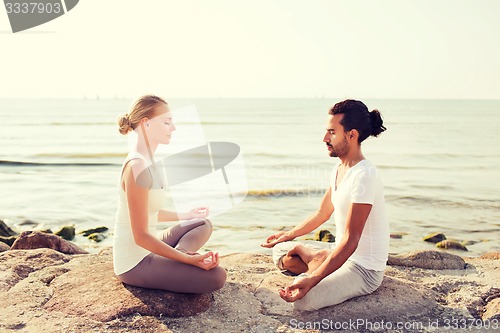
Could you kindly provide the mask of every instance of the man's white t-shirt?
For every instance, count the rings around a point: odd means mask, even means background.
[[[388,257],[389,243],[389,226],[387,216],[385,210],[385,201],[382,183],[377,170],[368,160],[362,160],[352,167],[346,172],[337,189],[335,185],[337,172],[340,163],[335,166],[332,173],[331,182],[331,197],[334,208],[334,218],[336,226],[336,239],[335,243],[339,244],[344,236],[348,212],[349,212],[352,203],[371,204],[372,208],[364,227],[358,246],[356,250],[349,259],[359,264],[367,269],[378,271],[384,271]]]

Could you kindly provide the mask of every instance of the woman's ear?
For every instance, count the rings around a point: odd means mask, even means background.
[[[145,126],[149,127],[149,118],[145,117],[141,120],[141,124],[145,125]]]

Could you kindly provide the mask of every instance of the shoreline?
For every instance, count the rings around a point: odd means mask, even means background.
[[[25,220],[22,225],[16,224],[13,231],[5,222],[0,219],[0,243],[4,242],[11,246],[14,240],[6,241],[4,237],[17,237],[21,233],[25,231],[39,231],[58,234],[64,228],[73,228],[72,235],[63,238],[73,243],[79,247],[90,253],[97,253],[104,248],[112,246],[113,230],[96,224],[91,229],[82,229],[77,225],[68,225],[62,224],[53,230],[48,228],[44,225],[30,220]],[[500,249],[491,242],[491,247],[485,248],[481,251],[478,251],[473,247],[487,242],[483,241],[459,241],[452,238],[447,239],[445,235],[441,233],[435,233],[427,235],[410,235],[406,233],[392,232],[390,236],[392,245],[396,242],[404,242],[404,245],[390,247],[390,254],[415,251],[418,250],[436,250],[461,256],[465,256],[471,258],[478,258],[487,253],[500,251]],[[212,235],[211,239],[203,249],[209,251],[214,251],[218,252],[222,255],[228,255],[238,253],[247,253],[270,254],[270,250],[260,247],[260,242],[266,238],[255,240],[255,245],[251,247],[246,246],[235,249],[229,247],[219,246],[221,241]],[[318,232],[325,229],[319,228],[315,234],[306,235],[296,239],[297,241],[314,240],[320,241]],[[286,230],[285,226],[278,228],[272,228],[264,235],[268,235],[279,230]],[[447,247],[439,248],[439,241],[445,241]],[[89,238],[89,230],[93,230],[96,233]],[[432,239],[426,242],[426,238]],[[217,234],[218,229],[213,232]]]

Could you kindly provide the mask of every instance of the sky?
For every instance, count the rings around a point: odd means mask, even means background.
[[[0,98],[115,97],[132,98],[149,92],[170,98],[316,98],[343,97],[360,98],[500,99],[500,20],[496,17],[500,11],[500,0],[418,0],[365,0],[278,0],[148,0],[134,1],[112,0],[81,0],[75,8],[59,18],[23,32],[12,33],[6,11],[0,8]]]

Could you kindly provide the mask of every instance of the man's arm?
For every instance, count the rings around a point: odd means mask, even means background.
[[[334,210],[334,207],[331,200],[331,186],[325,193],[321,202],[319,209],[300,224],[289,231],[290,235],[294,238],[304,235],[314,230],[327,221],[331,216]]]
[[[327,259],[310,275],[314,282],[313,287],[324,278],[332,273],[342,266],[355,251],[357,248],[364,226],[372,208],[372,204],[367,204],[353,203],[348,214],[345,233],[342,240],[330,254]]]
[[[342,240],[319,267],[308,276],[286,288],[280,291],[280,296],[288,302],[293,302],[305,296],[309,290],[319,283],[321,280],[341,267],[354,252],[357,248],[364,226],[372,208],[372,204],[365,204],[353,203],[347,217],[345,233]]]
[[[329,187],[325,193],[321,202],[319,209],[300,224],[289,231],[285,232],[280,232],[276,234],[269,236],[266,240],[266,242],[261,244],[261,246],[270,248],[281,242],[292,240],[297,237],[304,235],[316,229],[317,228],[329,219],[334,210],[334,207],[331,200],[331,187]]]

